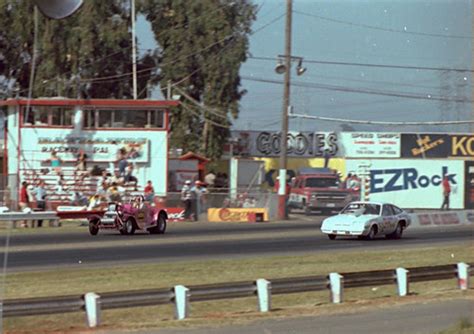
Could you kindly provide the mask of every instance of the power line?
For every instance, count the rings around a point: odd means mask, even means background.
[[[185,110],[195,115],[196,116],[201,117],[207,122],[210,124],[214,125],[214,126],[228,129],[231,127],[230,125],[218,123],[200,114],[200,113],[193,110],[192,109],[192,108],[185,103],[182,102],[181,104]]]
[[[406,30],[402,30],[370,25],[341,20],[322,16],[309,13],[302,12],[295,10],[293,10],[294,13],[305,16],[311,17],[330,22],[342,24],[370,29],[389,32],[398,33],[431,37],[449,38],[460,39],[468,39],[470,40],[474,38],[472,36],[454,35],[449,35],[433,33],[419,32],[410,31]]]
[[[347,119],[328,117],[316,116],[300,114],[293,114],[293,113],[288,116],[292,118],[302,118],[307,119],[324,121],[333,122],[350,123],[359,124],[373,125],[394,126],[402,126],[425,125],[452,125],[469,124],[473,124],[474,120],[452,121],[439,121],[417,122],[407,122],[385,121],[369,121],[361,120]]]
[[[403,98],[407,98],[423,100],[438,101],[445,101],[463,103],[472,103],[472,100],[461,98],[454,98],[442,96],[438,96],[429,94],[417,94],[404,92],[384,91],[362,88],[355,88],[345,87],[333,85],[314,83],[294,82],[293,80],[292,84],[293,86],[304,87],[326,90],[365,94],[374,95],[391,96]],[[251,77],[243,76],[241,78],[245,80],[251,81],[268,83],[277,84],[283,84],[283,82],[279,80],[274,80]]]
[[[286,15],[286,13],[284,13],[282,14],[265,24],[258,28],[250,34],[253,35],[257,33],[266,28],[272,24],[278,21]]]
[[[178,86],[174,86],[174,88],[186,98],[199,108],[204,110],[215,116],[219,117],[219,118],[227,120],[227,117],[219,113],[219,110],[211,108],[208,107],[200,103],[189,95],[182,89]]]
[[[404,69],[424,70],[435,71],[444,71],[465,72],[469,72],[474,73],[474,70],[470,69],[456,68],[427,67],[419,66],[396,65],[384,64],[361,63],[349,62],[326,61],[318,60],[312,60],[304,58],[304,63],[309,63],[329,65],[354,66],[369,67],[383,68]],[[249,58],[251,59],[269,61],[277,61],[279,58],[272,57],[250,56]]]

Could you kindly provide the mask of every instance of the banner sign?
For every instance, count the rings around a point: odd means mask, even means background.
[[[288,157],[322,157],[327,156],[329,157],[340,156],[338,137],[336,133],[328,132],[289,132],[287,136],[287,153]],[[234,155],[256,157],[276,157],[280,155],[281,136],[280,132],[256,131],[232,131],[232,137],[236,139],[237,143],[232,145]]]
[[[451,187],[450,204],[450,208],[455,209],[460,209],[464,208],[464,161],[458,160],[417,160],[413,159],[381,160],[372,159],[363,162],[369,163],[370,189],[369,200],[381,201],[395,204],[403,208],[416,208],[439,209],[443,201],[443,188],[441,183],[443,175],[447,175]],[[346,159],[346,169],[356,171],[360,164],[360,160],[354,160]]]
[[[182,222],[186,220],[184,216],[185,209],[183,208],[177,207],[174,207],[170,208],[165,208],[166,213],[167,211],[168,218],[168,222]]]
[[[465,208],[468,209],[474,209],[474,161],[465,161]]]
[[[257,222],[257,215],[259,214],[263,215],[263,221],[268,221],[268,210],[265,208],[208,208],[208,221],[211,222]]]
[[[455,157],[469,157],[474,158],[474,135],[450,135],[451,147],[450,156]]]
[[[448,135],[440,134],[402,134],[401,143],[401,156],[408,158],[440,158],[449,156],[450,146],[450,139]]]
[[[457,225],[461,224],[461,222],[457,213],[456,212],[453,212],[449,213],[440,213],[432,214],[434,213],[423,214],[419,214],[417,215],[421,226],[434,225]]]
[[[116,137],[103,138],[97,137],[88,138],[90,137],[38,137],[38,147],[43,156],[43,159],[48,159],[52,152],[56,152],[61,159],[67,161],[73,161],[77,160],[77,155],[82,149],[87,155],[87,159],[91,161],[102,161],[113,162],[117,160],[117,152],[121,149],[125,150],[128,160],[132,162],[148,162],[148,141],[146,138]]]
[[[400,145],[401,141],[399,133],[367,132],[342,132],[340,135],[345,157],[360,158],[400,158]]]
[[[474,158],[474,135],[469,134],[463,135],[433,134],[402,134],[401,147],[401,156],[408,158],[432,158],[455,157],[465,157]]]
[[[155,149],[166,142],[166,132],[153,132],[121,131],[90,131],[74,132],[73,130],[55,129],[31,129],[23,128],[21,134],[21,148],[26,158],[35,161],[44,161],[50,158],[52,152],[56,152],[58,157],[64,161],[77,161],[77,155],[82,150],[87,156],[87,162],[104,162],[108,163],[117,161],[118,150],[122,149],[125,150],[129,162],[146,163],[150,161],[150,143],[153,138]],[[167,150],[154,152],[155,156],[166,158]]]

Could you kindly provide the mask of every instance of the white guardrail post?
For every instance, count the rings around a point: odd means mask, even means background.
[[[92,292],[90,293],[86,293],[84,296],[86,316],[87,323],[88,327],[95,327],[99,326],[100,322],[100,296],[97,294]]]
[[[461,262],[457,264],[458,284],[459,288],[462,290],[468,290],[469,288],[469,265],[465,263]]]
[[[177,285],[174,287],[175,301],[175,318],[179,320],[182,320],[189,316],[189,289],[186,287],[182,285]]]
[[[257,279],[256,282],[258,298],[258,304],[260,313],[261,312],[269,312],[271,309],[271,282],[265,279]]]
[[[407,269],[399,267],[400,268],[396,268],[396,273],[398,289],[398,295],[401,296],[407,296],[409,292],[409,284],[408,275],[409,271]]]
[[[331,297],[331,301],[334,303],[341,303],[343,299],[343,276],[337,273],[330,273],[329,276],[330,281]]]

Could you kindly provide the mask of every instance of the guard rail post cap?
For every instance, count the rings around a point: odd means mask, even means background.
[[[469,288],[469,265],[465,263],[461,262],[457,264],[458,284],[459,288],[462,290],[468,290]]]
[[[182,285],[177,285],[174,287],[175,303],[175,318],[179,320],[182,320],[189,316],[189,289],[186,287]]]
[[[407,296],[409,292],[409,284],[408,275],[409,271],[407,269],[399,267],[400,268],[396,268],[396,275],[398,288],[398,292],[399,296]]]
[[[330,273],[329,275],[331,294],[331,301],[334,303],[341,303],[343,299],[343,276],[338,273]]]
[[[271,309],[271,282],[265,279],[257,279],[256,282],[258,298],[258,304],[260,313],[261,312],[269,312]]]
[[[100,297],[97,293],[89,292],[91,293],[86,293],[84,296],[86,315],[87,323],[88,327],[95,327],[99,326],[100,322]]]

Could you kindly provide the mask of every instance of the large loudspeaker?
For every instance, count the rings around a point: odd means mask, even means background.
[[[79,9],[83,2],[82,0],[34,0],[34,2],[45,16],[55,19],[62,19],[73,14],[77,10]]]

